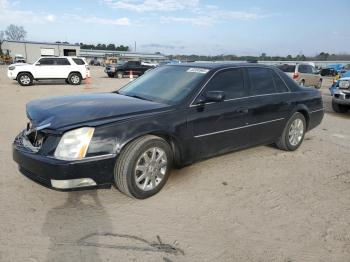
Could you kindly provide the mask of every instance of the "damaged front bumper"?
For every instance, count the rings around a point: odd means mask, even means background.
[[[92,157],[88,157],[81,160],[69,161],[61,160],[53,158],[52,156],[44,155],[42,151],[38,146],[34,146],[26,136],[24,130],[16,138],[13,144],[13,160],[18,163],[20,172],[32,180],[46,187],[62,191],[97,188],[109,188],[112,184],[114,179],[113,175],[116,158],[115,154],[104,155]]]

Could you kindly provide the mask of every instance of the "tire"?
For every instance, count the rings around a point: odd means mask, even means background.
[[[302,143],[305,135],[306,129],[306,122],[305,118],[302,113],[297,112],[292,115],[292,116],[288,121],[286,125],[280,138],[277,140],[276,145],[279,149],[287,151],[293,151],[297,149]],[[300,132],[295,132],[297,140],[293,140],[293,133],[291,133],[292,127],[293,123],[294,124],[298,125],[301,121],[302,125],[302,134],[300,129]]]
[[[118,71],[117,73],[117,77],[118,79],[122,79],[123,77],[123,72],[122,71]]]
[[[318,83],[315,87],[317,89],[321,89],[322,85],[322,79],[320,79]]]
[[[74,85],[80,85],[82,80],[82,78],[80,74],[78,73],[71,73],[70,75],[69,73],[68,80],[69,84]]]
[[[347,106],[338,104],[333,101],[332,102],[332,109],[337,113],[346,113],[349,109],[349,107]]]
[[[116,76],[113,74],[108,74],[109,79],[110,78],[114,78]]]
[[[114,179],[116,187],[125,194],[131,197],[139,199],[144,199],[152,196],[159,192],[165,184],[168,178],[173,162],[173,153],[168,143],[159,137],[151,135],[147,135],[134,140],[128,144],[122,151],[117,160],[114,171]],[[154,153],[154,158],[158,158],[162,155],[163,157],[158,161],[152,158]],[[152,160],[147,163],[145,155]],[[152,161],[156,164],[152,164]]]
[[[17,79],[18,83],[22,86],[29,86],[33,85],[33,76],[29,73],[20,73],[17,77]]]

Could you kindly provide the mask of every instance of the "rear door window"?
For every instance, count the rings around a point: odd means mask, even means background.
[[[43,58],[39,60],[40,65],[54,65],[54,58]]]
[[[84,60],[77,58],[73,58],[73,62],[74,60],[75,64],[80,65],[84,65],[85,64]]]
[[[289,92],[289,90],[285,83],[284,82],[281,78],[276,72],[272,71],[271,74],[272,72],[273,79],[275,86],[276,92],[280,93]]]
[[[273,79],[272,70],[267,68],[263,68],[253,67],[252,68],[248,68],[248,74],[250,79],[251,85],[251,95],[260,95],[276,93],[275,85]]]
[[[205,91],[223,91],[225,94],[225,99],[229,99],[240,98],[248,95],[247,94],[246,90],[244,87],[244,83],[242,71],[241,69],[228,69],[230,70],[225,70],[218,73],[210,80],[206,87]]]
[[[56,58],[55,61],[55,65],[70,65],[69,61],[67,60],[69,59],[63,58]]]

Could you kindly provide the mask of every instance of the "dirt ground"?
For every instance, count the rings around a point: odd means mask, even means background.
[[[322,88],[326,110],[322,125],[308,133],[302,146],[295,152],[284,152],[269,146],[262,146],[210,159],[173,172],[166,185],[160,193],[149,199],[140,201],[129,198],[114,189],[64,193],[47,189],[34,183],[19,173],[11,154],[11,144],[16,134],[26,126],[25,104],[33,99],[51,96],[110,91],[117,89],[129,80],[107,79],[101,67],[92,68],[92,78],[89,82],[77,87],[60,82],[40,84],[24,88],[6,78],[6,66],[0,66],[0,195],[0,261],[49,261],[75,262],[84,261],[276,261],[350,261],[350,114],[342,115],[333,113],[330,107],[331,98],[328,91],[329,81],[325,80]]]

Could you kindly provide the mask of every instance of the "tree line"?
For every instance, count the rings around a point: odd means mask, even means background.
[[[100,43],[96,45],[90,44],[88,44],[80,43],[80,47],[83,49],[101,50],[121,51],[128,51],[131,49],[127,46],[121,45],[120,46],[116,46],[116,45],[112,43],[108,44],[100,44]]]
[[[299,54],[295,56],[290,55],[284,56],[269,56],[263,53],[259,56],[248,56],[226,55],[217,55],[213,56],[197,55],[169,55],[168,58],[173,59],[184,61],[253,61],[251,62],[258,61],[350,61],[350,54],[332,54],[321,52],[320,54],[313,56],[306,56],[302,54]]]

